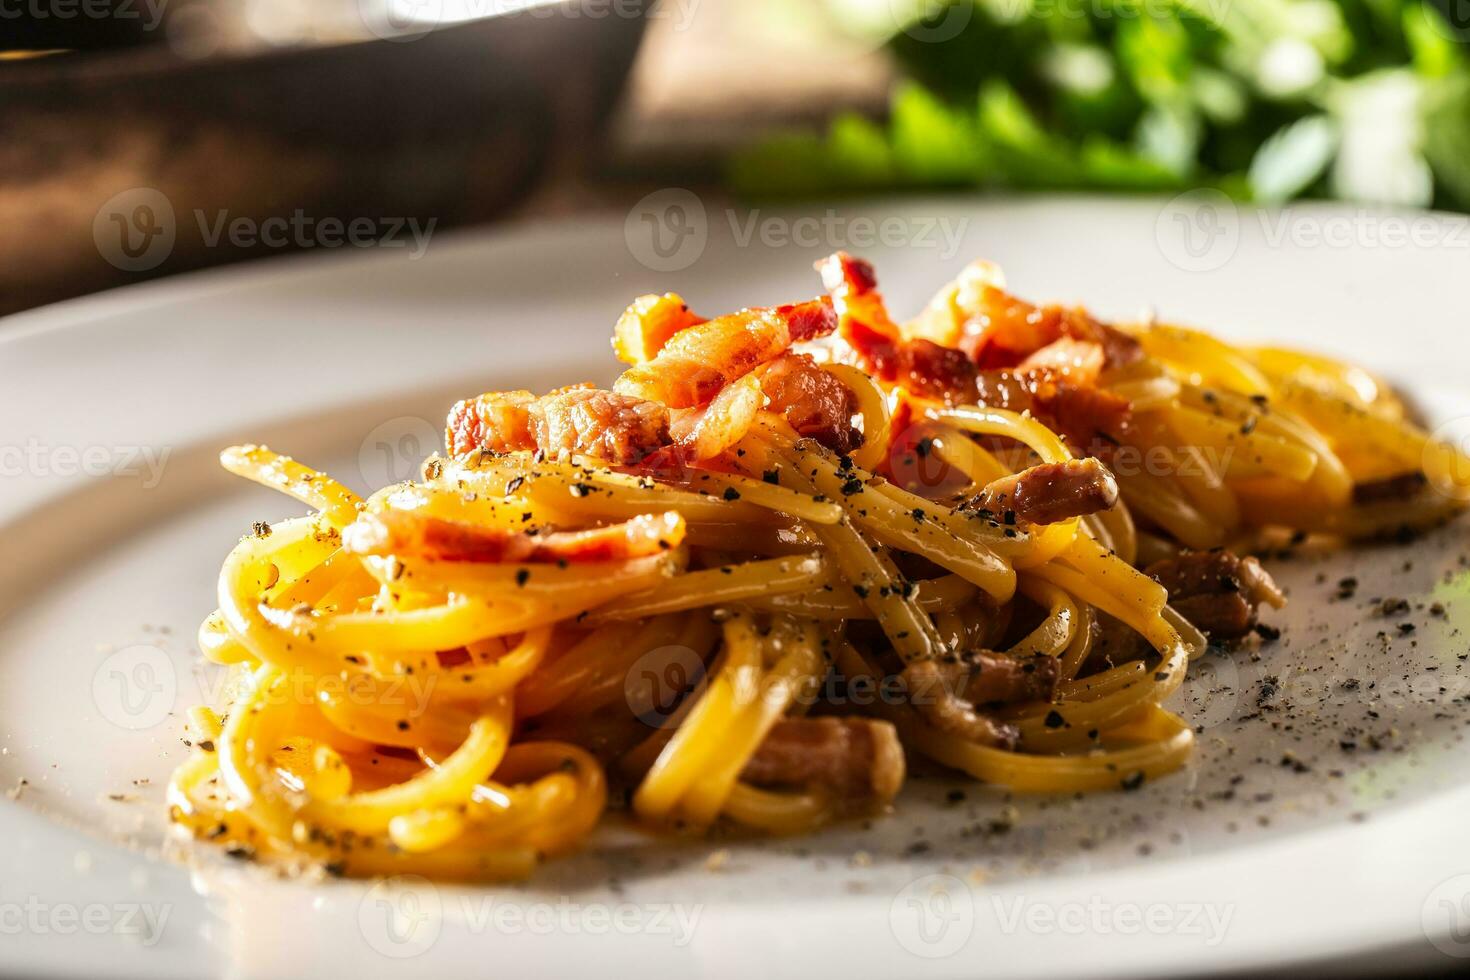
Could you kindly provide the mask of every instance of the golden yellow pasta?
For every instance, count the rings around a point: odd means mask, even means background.
[[[910,326],[889,319],[867,265],[840,253],[822,265],[828,297],[705,320],[672,295],[639,299],[618,319],[616,351],[631,367],[610,390],[579,384],[547,394],[492,392],[458,403],[449,415],[445,451],[425,461],[421,478],[361,498],[332,478],[258,445],[224,450],[224,467],[308,505],[310,514],[257,525],[224,558],[217,604],[198,631],[201,654],[228,674],[224,703],[189,711],[190,752],[168,790],[174,821],[241,856],[354,876],[412,872],[457,879],[514,878],[586,841],[605,814],[611,782],[650,832],[697,831],[723,820],[782,835],[890,805],[903,782],[907,752],[1012,791],[1055,793],[1131,788],[1178,768],[1191,754],[1193,729],[1164,705],[1211,643],[1248,642],[1260,608],[1283,601],[1261,565],[1238,550],[1277,530],[1353,537],[1421,527],[1456,512],[1470,494],[1470,461],[1424,434],[1387,387],[1370,373],[1313,354],[1235,346],[1181,326],[1101,324],[1080,310],[1031,306],[1003,292],[994,266],[974,265]]]

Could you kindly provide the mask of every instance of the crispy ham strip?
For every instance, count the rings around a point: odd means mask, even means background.
[[[780,356],[792,345],[831,333],[838,325],[831,301],[825,297],[811,301],[771,308],[751,308],[691,326],[677,332],[650,361],[629,367],[613,386],[621,394],[656,401],[675,409],[703,405],[715,397],[722,389],[759,366]]]
[[[675,511],[639,516],[622,523],[587,530],[545,533],[536,535],[436,518],[410,511],[387,510],[379,513],[363,514],[343,531],[343,548],[358,555],[413,556],[435,560],[490,563],[617,561],[654,555],[678,546],[687,531],[683,517]]]
[[[967,511],[986,511],[997,519],[1006,514],[1021,523],[1046,525],[1112,508],[1118,500],[1118,486],[1111,472],[1095,458],[1085,458],[1059,463],[1041,464],[991,482],[978,493],[960,502],[960,508]]]
[[[886,311],[871,264],[839,251],[817,265],[840,319],[839,332],[858,364],[886,383],[899,384],[926,397],[952,404],[974,401],[976,368],[962,352],[922,338],[906,338]]]
[[[905,773],[905,757],[895,730],[890,723],[871,719],[823,717],[782,719],[774,726],[743,769],[742,778],[752,784],[782,787],[822,787],[849,801],[870,800],[885,804],[893,799],[902,785]]]
[[[1241,558],[1226,550],[1205,552],[1190,552],[1149,565],[1144,571],[1163,585],[1169,593],[1171,606],[1197,627],[1215,639],[1234,639],[1246,635],[1256,623],[1259,606],[1263,603],[1279,609],[1285,605],[1285,597],[1255,557]]]
[[[1030,413],[1065,437],[1078,455],[1105,455],[1122,438],[1131,414],[1127,400],[1093,386],[1103,368],[1129,363],[1143,356],[1136,340],[1077,311],[1032,308],[988,283],[994,267],[952,297],[943,292],[906,334],[891,320],[882,302],[871,265],[839,251],[818,265],[840,316],[840,334],[852,359],[882,381],[900,385],[921,397],[950,404],[974,403]],[[1005,328],[999,331],[1005,356],[986,356],[983,348],[965,344],[966,330],[988,331],[993,321]],[[946,316],[958,326],[942,328]],[[961,303],[976,310],[970,314],[959,308]]]
[[[543,450],[548,456],[564,459],[578,453],[622,465],[631,464],[670,442],[668,410],[662,405],[585,384],[559,389],[539,398],[526,391],[494,392],[459,402],[452,409],[447,421],[446,446],[450,455],[457,457],[478,449],[499,452]]]

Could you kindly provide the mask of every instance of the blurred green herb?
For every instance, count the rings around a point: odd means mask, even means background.
[[[1447,15],[1457,0],[831,0],[862,24],[912,2],[911,17],[885,41],[903,73],[881,122],[848,113],[833,118],[825,132],[776,134],[734,156],[729,174],[737,190],[754,195],[833,193],[930,186],[1163,190],[1205,185],[1266,202],[1307,196],[1470,209],[1470,28]]]

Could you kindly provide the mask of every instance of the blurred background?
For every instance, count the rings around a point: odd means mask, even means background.
[[[194,268],[315,248],[418,247],[448,228],[621,210],[657,188],[686,187],[730,200],[819,199],[946,188],[958,193],[1013,194],[1053,191],[1166,195],[1208,186],[1238,199],[1272,203],[1303,197],[1470,211],[1470,2],[1462,0],[227,0],[0,0],[0,209],[10,224],[0,243],[0,313]]]

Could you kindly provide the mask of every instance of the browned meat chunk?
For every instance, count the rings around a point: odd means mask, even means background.
[[[1103,389],[1077,384],[1044,371],[1020,374],[1010,370],[983,371],[978,376],[976,400],[981,405],[1031,413],[1050,428],[1064,437],[1075,455],[1106,456],[1125,435],[1131,415],[1131,406],[1127,400]]]
[[[1410,500],[1418,496],[1428,484],[1428,479],[1422,471],[1413,471],[1384,478],[1356,483],[1353,488],[1353,503],[1360,505],[1401,502]]]
[[[904,753],[891,723],[869,719],[825,717],[785,719],[775,725],[745,766],[741,777],[752,784],[791,787],[820,786],[848,800],[891,801],[901,787],[905,773]]]
[[[1187,552],[1175,558],[1162,560],[1147,567],[1144,571],[1163,585],[1169,593],[1171,606],[1198,628],[1214,639],[1234,639],[1246,635],[1256,623],[1260,604],[1265,603],[1279,609],[1286,600],[1269,575],[1254,557],[1241,558],[1225,550],[1206,552]]]
[[[456,404],[447,419],[447,452],[456,457],[478,449],[499,452],[540,450],[557,459],[580,453],[622,465],[635,463],[656,449],[669,444],[669,412],[663,405],[585,385],[561,389],[538,398],[525,391],[489,393]]]
[[[909,664],[900,676],[910,704],[937,728],[978,744],[1014,750],[1020,735],[1014,726],[1000,722],[977,710],[977,706],[1052,699],[1056,688],[1058,664],[1055,658],[1044,656],[1020,658],[989,651],[980,651],[949,659],[927,659]]]
[[[833,375],[823,370],[807,355],[786,354],[769,364],[760,374],[760,386],[769,401],[771,410],[781,413],[799,435],[813,438],[839,453],[849,453],[861,443],[861,437],[851,422],[858,409],[856,395]]]
[[[987,511],[997,519],[1014,517],[1018,523],[1049,524],[1111,508],[1118,500],[1118,487],[1110,471],[1093,457],[1063,463],[1041,464],[991,482],[981,491],[961,503],[961,509],[972,511]]]

